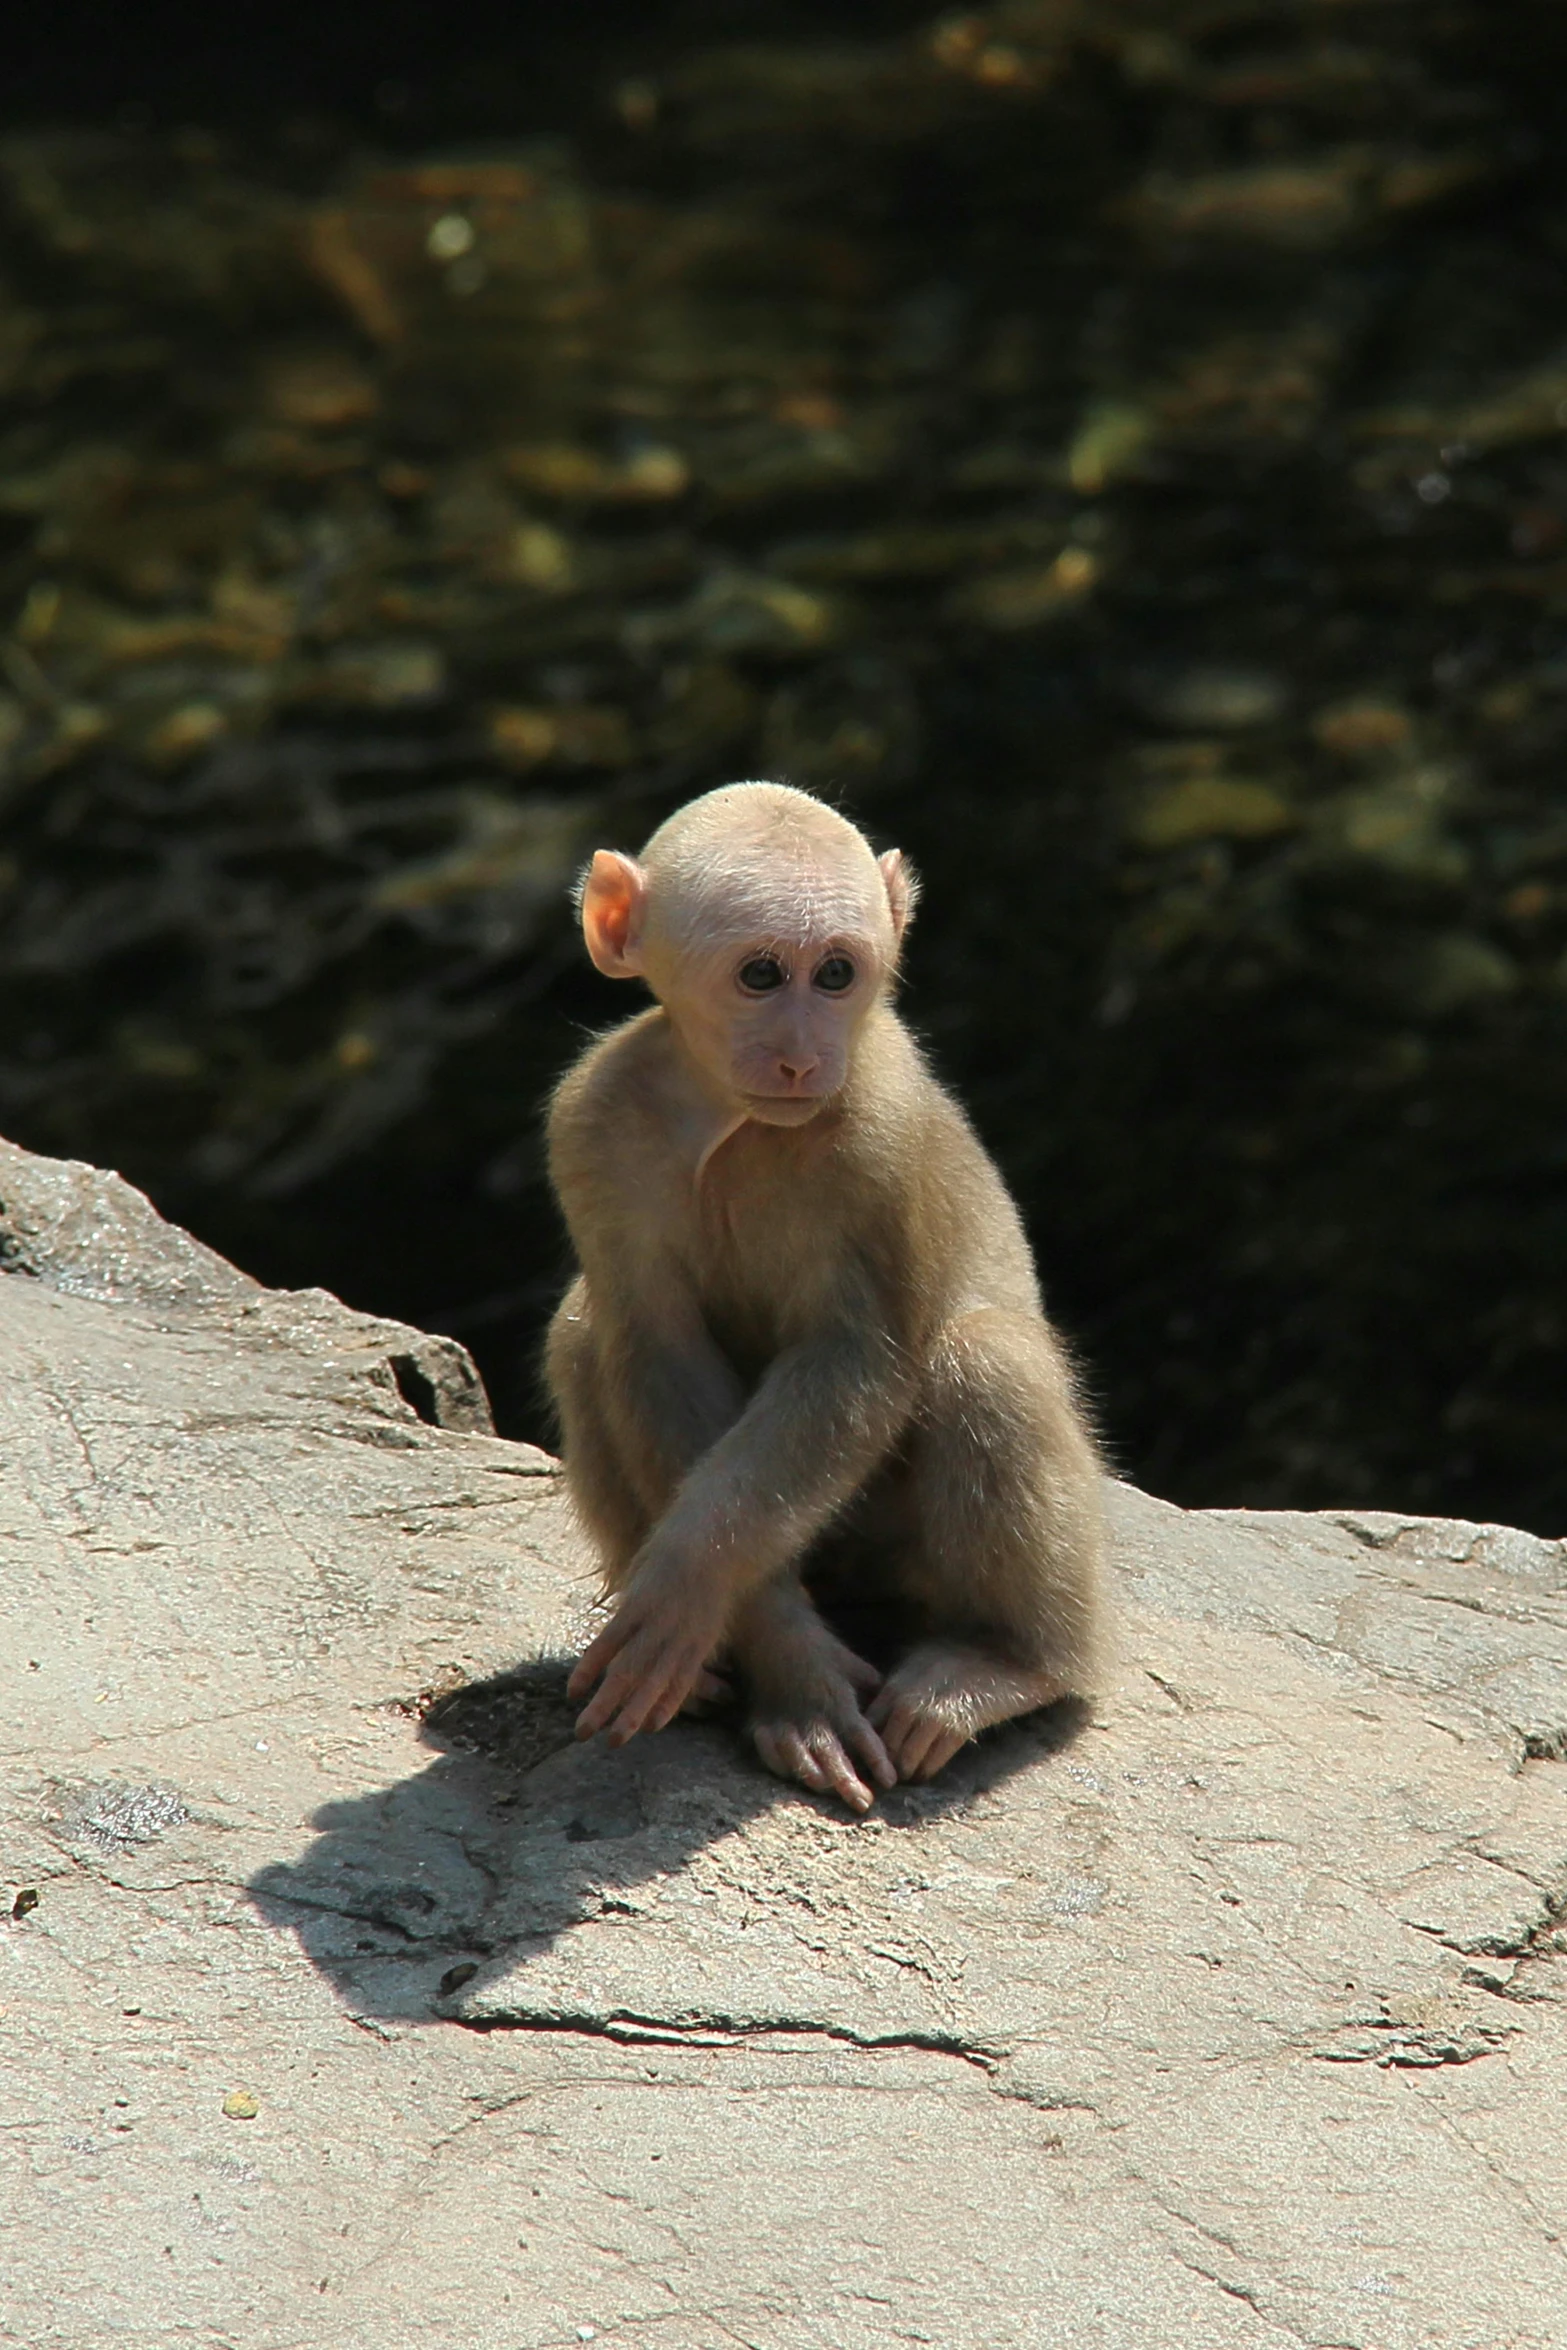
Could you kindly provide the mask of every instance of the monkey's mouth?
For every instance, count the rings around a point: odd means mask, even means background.
[[[782,1126],[798,1126],[808,1122],[824,1108],[832,1097],[828,1093],[779,1095],[749,1093],[744,1096],[748,1116],[761,1123]]]

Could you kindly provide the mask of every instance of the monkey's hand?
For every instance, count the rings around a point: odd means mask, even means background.
[[[706,1667],[724,1639],[727,1611],[724,1594],[687,1577],[635,1577],[611,1620],[584,1652],[567,1684],[571,1700],[590,1699],[576,1722],[576,1737],[586,1739],[605,1728],[610,1746],[622,1746],[641,1730],[657,1731],[665,1727],[710,1678]]]

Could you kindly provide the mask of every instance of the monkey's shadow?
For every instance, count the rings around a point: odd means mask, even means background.
[[[419,1705],[422,1741],[440,1751],[428,1769],[386,1789],[324,1806],[311,1821],[317,1837],[296,1862],[271,1864],[249,1881],[250,1896],[268,1923],[289,1929],[353,2014],[389,2020],[429,2019],[480,1976],[537,1956],[569,1927],[619,1904],[639,1885],[669,1878],[697,1852],[778,1805],[799,1805],[846,1820],[842,1806],[772,1778],[753,1757],[732,1714],[676,1725],[619,1750],[574,1741],[575,1708],[565,1695],[572,1659],[546,1655]],[[1003,1726],[968,1746],[931,1784],[903,1786],[879,1798],[873,1815],[895,1829],[914,1830],[972,1802],[1075,1738],[1089,1709],[1069,1702]]]

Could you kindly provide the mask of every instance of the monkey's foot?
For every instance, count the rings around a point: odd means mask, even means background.
[[[979,1730],[1053,1702],[1067,1692],[1055,1677],[998,1661],[973,1650],[927,1643],[914,1651],[890,1676],[869,1708],[869,1720],[881,1733],[886,1751],[902,1780],[932,1779]]]
[[[761,1761],[777,1776],[797,1782],[813,1792],[835,1794],[858,1814],[870,1809],[877,1787],[890,1790],[897,1782],[897,1772],[880,1738],[849,1693],[849,1701],[831,1712],[752,1720],[751,1734]],[[857,1759],[865,1775],[862,1779],[851,1756]]]
[[[768,1769],[817,1793],[834,1793],[858,1814],[870,1809],[877,1788],[890,1789],[898,1777],[881,1739],[863,1711],[866,1697],[879,1686],[880,1674],[830,1630],[796,1581],[785,1577],[755,1595],[734,1627],[730,1652],[749,1689],[749,1728],[759,1756]]]

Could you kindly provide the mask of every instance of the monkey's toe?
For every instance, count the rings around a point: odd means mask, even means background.
[[[902,1781],[933,1778],[968,1741],[967,1729],[954,1726],[940,1709],[913,1693],[901,1695],[888,1691],[885,1703],[873,1709],[886,1750]]]
[[[927,1781],[938,1775],[970,1739],[965,1731],[952,1729],[944,1725],[937,1725],[937,1732],[920,1757],[919,1761],[905,1772],[904,1776]]]
[[[904,1780],[932,1778],[980,1730],[1055,1701],[1065,1693],[1065,1685],[1046,1672],[960,1647],[932,1643],[907,1657],[870,1705],[869,1712]]]
[[[775,1775],[795,1781],[816,1793],[833,1793],[859,1814],[867,1811],[875,1800],[875,1790],[856,1770],[843,1736],[829,1722],[818,1720],[805,1725],[788,1722],[754,1723],[751,1732],[759,1757]],[[886,1789],[896,1784],[897,1773],[877,1734],[863,1721],[850,1736],[869,1777]]]

